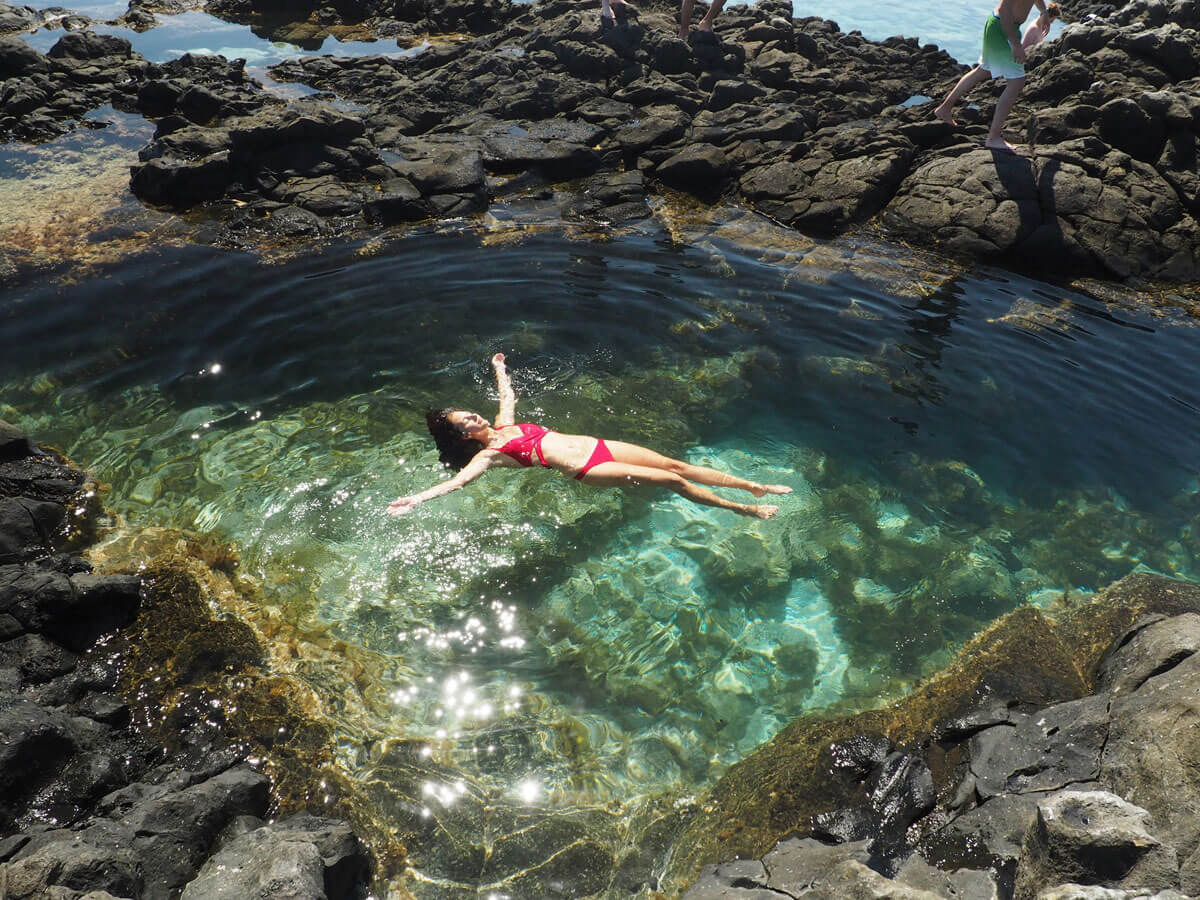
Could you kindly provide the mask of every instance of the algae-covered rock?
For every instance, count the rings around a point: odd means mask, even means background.
[[[255,631],[243,620],[230,616],[214,619],[211,603],[216,592],[237,593],[237,581],[203,560],[233,569],[227,548],[209,541],[190,542],[180,535],[151,529],[152,534],[130,541],[144,579],[146,601],[135,623],[116,637],[109,649],[124,657],[120,689],[141,735],[171,754],[173,759],[201,771],[217,771],[242,759],[254,759],[272,779],[275,806],[282,813],[300,812],[347,817],[370,844],[382,864],[393,866],[403,853],[394,836],[377,827],[346,775],[334,765],[334,727],[307,685],[295,678],[267,671],[264,647]],[[110,544],[100,552],[110,563],[129,551]]]
[[[1131,575],[1083,602],[1064,602],[1043,612],[1027,606],[1003,617],[964,646],[951,665],[890,707],[837,718],[809,716],[794,721],[772,741],[730,769],[703,800],[698,816],[686,827],[663,881],[677,885],[692,879],[701,864],[737,856],[758,858],[787,833],[812,834],[817,814],[864,804],[862,784],[839,773],[834,749],[860,734],[882,734],[892,745],[921,751],[929,761],[939,805],[949,804],[966,758],[961,742],[986,721],[1083,697],[1093,690],[1101,654],[1138,619],[1153,612],[1173,615],[1200,610],[1200,586],[1156,576]],[[1131,706],[1118,717],[1114,702],[1112,733],[1106,745],[1100,732],[1091,759],[1074,774],[1064,771],[1064,779],[1098,777],[1149,794],[1170,810],[1161,823],[1162,833],[1185,846],[1196,828],[1190,815],[1191,803],[1177,804],[1177,784],[1191,792],[1193,764],[1176,757],[1172,748],[1144,759],[1142,750],[1171,728],[1159,717],[1177,716],[1192,701],[1186,693],[1166,705],[1150,703],[1152,693],[1171,678],[1184,678],[1198,657],[1190,656],[1171,671],[1149,681],[1122,702]],[[1100,698],[1090,702],[1101,719],[1107,719],[1107,702]],[[920,824],[908,838],[920,839]],[[980,718],[975,709],[994,710]]]

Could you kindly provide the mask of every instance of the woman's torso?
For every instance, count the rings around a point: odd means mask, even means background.
[[[564,471],[573,472],[584,466],[597,444],[597,438],[585,435],[565,434],[527,423],[495,429],[502,440],[493,442],[489,447],[502,453],[518,465],[525,466],[538,464]]]

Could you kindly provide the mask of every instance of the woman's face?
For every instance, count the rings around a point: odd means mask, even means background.
[[[446,420],[456,428],[466,437],[475,438],[478,433],[490,427],[490,423],[481,416],[475,413],[463,410],[456,410],[446,416]]]

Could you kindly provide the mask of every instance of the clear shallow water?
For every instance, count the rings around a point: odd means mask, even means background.
[[[374,687],[390,696],[385,728],[489,789],[550,806],[621,801],[661,790],[690,794],[805,709],[874,703],[911,683],[997,614],[1065,590],[1092,591],[1139,566],[1194,577],[1200,357],[1191,327],[1173,326],[1046,285],[986,270],[957,278],[906,270],[864,251],[852,259],[779,233],[777,245],[729,242],[736,229],[674,241],[654,229],[596,245],[551,232],[484,248],[475,234],[424,234],[375,245],[341,247],[278,267],[202,248],[162,251],[78,284],[33,283],[0,295],[0,320],[10,352],[0,363],[0,414],[63,449],[113,487],[107,503],[136,525],[161,524],[214,532],[233,541],[272,605],[291,621],[316,622],[393,662]],[[496,349],[509,353],[523,420],[643,443],[747,477],[793,485],[777,520],[756,522],[666,496],[599,491],[539,470],[500,473],[399,520],[382,515],[387,501],[443,478],[420,417],[427,404],[495,408],[486,360]],[[351,749],[346,762],[369,777],[374,757]]]

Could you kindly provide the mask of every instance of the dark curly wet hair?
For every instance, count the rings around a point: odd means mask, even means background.
[[[441,409],[427,409],[426,414],[427,426],[439,451],[439,460],[454,471],[460,471],[484,446],[481,442],[466,436],[452,423],[448,419],[449,414],[460,410],[456,408],[443,408]]]

